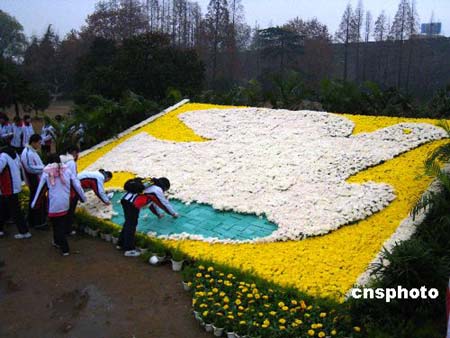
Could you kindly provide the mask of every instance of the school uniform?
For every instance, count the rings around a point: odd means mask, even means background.
[[[23,128],[22,124],[18,125],[13,123],[12,127],[12,131],[13,133],[12,138],[10,144],[18,153],[19,154],[21,154],[23,145]]]
[[[24,123],[22,128],[23,130],[23,140],[22,147],[26,147],[29,143],[29,140],[32,135],[35,134],[34,129],[31,123]]]
[[[67,234],[70,234],[73,230],[74,217],[78,201],[79,200],[74,190],[72,188],[70,199],[70,206],[69,211],[67,217],[67,221],[66,230]],[[72,155],[68,154],[64,155],[60,156],[61,163],[67,166],[69,170],[77,176],[78,175],[76,162],[75,161]]]
[[[78,174],[78,178],[84,191],[88,190],[92,190],[95,194],[103,203],[108,204],[110,203],[110,200],[106,193],[104,189],[105,178],[103,174],[98,171],[92,172],[84,171]]]
[[[41,134],[41,147],[43,152],[47,154],[51,152],[51,145],[55,130],[53,126],[49,125],[45,125],[42,127]]]
[[[13,128],[11,124],[10,123],[6,123],[1,125],[0,126],[0,139],[2,144],[5,145],[9,145],[12,137],[13,135]]]
[[[46,226],[46,210],[45,201],[41,202],[35,209],[31,208],[31,204],[36,192],[39,182],[41,176],[44,168],[44,165],[39,155],[35,149],[31,146],[27,145],[22,152],[21,156],[21,160],[25,181],[29,188],[30,192],[30,196],[28,212],[28,222],[31,227],[40,228]]]
[[[135,235],[140,209],[148,205],[152,213],[159,217],[162,215],[160,209],[173,216],[177,213],[164,195],[163,190],[158,186],[152,185],[144,190],[142,194],[126,193],[121,200],[121,203],[123,208],[125,221],[119,236],[118,244],[124,251],[135,250]]]
[[[69,252],[69,246],[66,237],[66,227],[67,217],[70,206],[70,194],[72,187],[80,199],[84,202],[86,198],[82,189],[79,181],[73,172],[70,171],[67,166],[62,164],[58,165],[54,163],[44,168],[37,190],[32,203],[32,207],[35,207],[39,200],[43,199],[47,191],[48,216],[53,229],[54,242],[61,250],[63,254]]]
[[[16,225],[20,234],[28,234],[28,227],[25,222],[24,216],[20,207],[19,194],[21,191],[22,180],[21,179],[21,167],[19,158],[16,154],[4,152],[0,154],[0,231],[3,231],[4,224],[10,216]]]

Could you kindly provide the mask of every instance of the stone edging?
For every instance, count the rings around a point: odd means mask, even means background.
[[[96,150],[105,146],[110,143],[115,141],[120,138],[134,131],[147,124],[168,113],[184,105],[190,101],[189,99],[184,99],[176,104],[169,107],[157,114],[152,116],[145,120],[139,123],[134,125],[122,132],[117,135],[94,146],[80,153],[80,157],[87,155]]]

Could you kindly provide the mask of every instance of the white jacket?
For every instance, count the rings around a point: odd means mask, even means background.
[[[12,146],[17,148],[22,147],[23,141],[23,129],[22,125],[18,126],[15,124],[12,125],[13,136],[11,140],[11,144]]]
[[[31,136],[35,133],[34,130],[34,129],[31,123],[28,125],[27,126],[24,122],[23,129],[23,147],[27,146],[29,144],[29,140]]]
[[[21,160],[23,168],[26,173],[27,174],[31,174],[38,175],[42,174],[44,167],[43,163],[39,155],[35,149],[29,145],[27,145],[24,149],[21,154]]]
[[[13,135],[13,128],[11,124],[9,123],[4,124],[6,125],[0,125],[0,138],[4,139],[5,140],[9,138]]]
[[[54,127],[50,125],[45,125],[42,127],[41,134],[41,139],[42,137],[41,144],[44,145],[50,145],[52,141],[55,131]]]
[[[78,174],[77,170],[77,166],[75,161],[72,155],[71,154],[68,154],[64,155],[60,155],[60,157],[61,163],[65,165],[76,175]]]
[[[37,190],[32,202],[31,207],[34,208],[37,202],[45,196],[45,192],[48,191],[48,217],[58,217],[66,215],[68,213],[70,206],[70,194],[72,187],[77,194],[82,202],[86,201],[86,198],[82,189],[79,181],[72,171],[70,171],[67,166],[60,164],[60,171],[57,164],[53,163],[46,166],[41,177]],[[58,172],[58,175],[55,175],[54,172]]]
[[[104,187],[104,181],[105,179],[103,174],[97,171],[95,172],[84,171],[77,175],[80,181],[81,185],[84,190],[91,189],[96,195],[100,200],[106,204],[110,204],[110,200],[105,192]]]
[[[0,195],[8,196],[19,193],[21,190],[22,181],[21,178],[21,169],[19,156],[16,155],[14,159],[9,155],[5,153],[0,153]]]

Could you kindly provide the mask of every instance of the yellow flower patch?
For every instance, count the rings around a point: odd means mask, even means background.
[[[383,243],[393,234],[401,221],[406,218],[417,200],[430,184],[430,178],[426,177],[417,178],[423,173],[423,161],[428,153],[446,141],[442,140],[430,143],[403,154],[389,161],[359,173],[348,180],[348,182],[359,183],[368,181],[385,182],[393,186],[397,197],[388,207],[366,219],[352,225],[343,227],[327,235],[296,241],[254,244],[214,244],[198,241],[188,240],[180,242],[180,249],[193,257],[212,260],[219,263],[254,272],[266,279],[284,286],[290,285],[313,295],[327,296],[340,299],[353,285],[382,247]],[[167,114],[153,122],[108,145],[89,154],[79,160],[79,168],[82,170],[119,144],[137,133],[146,132],[159,139],[183,142],[200,142],[204,140],[181,122],[176,116],[188,111],[216,108],[226,109],[231,107],[200,104],[187,104]],[[402,122],[422,122],[435,124],[436,120],[361,116],[345,115],[356,124],[354,133],[369,132]],[[130,174],[117,173],[110,186],[121,187]],[[170,246],[175,242],[166,241]]]

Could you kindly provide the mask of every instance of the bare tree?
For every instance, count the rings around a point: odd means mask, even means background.
[[[372,19],[372,15],[370,11],[367,11],[366,14],[365,21],[364,42],[365,42],[363,52],[363,65],[362,78],[364,82],[366,78],[366,72],[367,52],[368,45],[372,31],[372,26],[373,24]]]
[[[359,0],[356,8],[354,12],[353,24],[352,31],[352,42],[356,42],[356,58],[355,67],[356,81],[359,82],[360,76],[360,43],[362,39],[362,33],[364,17],[364,12],[362,0]]]
[[[335,39],[339,42],[344,43],[344,68],[343,79],[347,81],[348,71],[348,50],[349,44],[352,40],[351,33],[352,35],[352,29],[354,25],[354,17],[352,8],[349,2],[346,8],[343,15],[339,28],[335,35]]]
[[[410,31],[408,28],[408,22],[411,16],[411,7],[408,0],[401,0],[390,31],[390,35],[391,35],[398,45],[398,60],[397,87],[400,88],[401,84],[401,80],[402,74],[404,41],[408,39],[410,35]]]
[[[375,22],[375,25],[373,35],[375,41],[384,41],[387,39],[389,30],[388,24],[388,20],[386,16],[384,11],[382,11]]]
[[[227,30],[229,26],[229,13],[227,0],[211,0],[208,6],[208,11],[206,15],[205,22],[206,37],[209,41],[208,42],[212,63],[212,80],[214,81],[217,75],[218,55],[220,51],[222,51],[226,42],[227,34]]]

